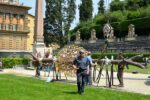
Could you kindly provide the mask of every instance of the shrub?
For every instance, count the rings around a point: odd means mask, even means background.
[[[3,68],[11,68],[16,65],[28,65],[28,62],[31,60],[28,58],[1,58],[0,60],[2,60],[3,66]]]
[[[116,58],[118,54],[119,53],[93,53],[92,56],[93,59],[101,59],[105,57],[106,56],[110,59],[111,59],[111,55],[112,57],[113,55],[115,60]],[[141,53],[125,53],[123,54],[125,58],[130,58],[137,55],[141,55]],[[145,58],[146,57],[150,56],[150,53],[144,53],[142,54]]]
[[[115,11],[111,13],[110,14],[110,18],[111,22],[115,22],[122,21],[126,20],[126,16],[124,15],[123,14],[121,11]]]

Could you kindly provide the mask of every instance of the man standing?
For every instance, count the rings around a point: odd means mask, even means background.
[[[123,81],[123,73],[125,64],[122,62],[121,61],[118,65],[117,77],[119,81],[119,87],[123,87],[124,86]],[[118,57],[116,57],[120,60],[123,60],[124,58],[122,53],[119,53]]]
[[[88,85],[92,85],[92,65],[94,68],[97,64],[98,63],[93,63],[93,60],[91,56],[91,52],[90,51],[87,53],[87,57],[89,61],[89,74],[87,76],[87,83]]]
[[[35,77],[39,77],[40,75],[40,69],[41,65],[40,67],[41,63],[40,65],[41,57],[41,53],[40,52],[36,52],[38,51],[36,50],[35,54],[30,53],[33,58],[32,60],[34,64],[36,72],[35,73]]]
[[[84,50],[80,50],[79,53],[79,54],[75,59],[73,63],[73,67],[77,69],[77,81],[78,93],[82,95],[84,92],[85,81],[88,73],[89,73],[89,62],[88,58],[84,55]]]

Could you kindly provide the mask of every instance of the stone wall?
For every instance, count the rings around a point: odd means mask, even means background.
[[[127,41],[123,39],[121,40],[123,41],[116,41],[108,43],[107,51],[104,52],[122,52],[120,51],[125,52],[150,52],[150,37],[137,37],[136,40],[132,41]],[[98,51],[102,52],[104,48],[105,42],[105,40],[98,40],[94,43],[90,43],[87,41],[83,41],[79,44],[77,44],[92,52],[100,52]]]

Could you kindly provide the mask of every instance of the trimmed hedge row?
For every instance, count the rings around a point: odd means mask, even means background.
[[[1,60],[3,64],[3,68],[11,68],[16,65],[28,65],[30,60],[29,58],[0,58],[0,60]]]
[[[105,57],[106,55],[110,60],[111,56],[113,56],[115,60],[116,58],[118,54],[119,53],[102,53],[104,54],[100,53],[93,53],[92,56],[93,59],[101,59]],[[145,57],[150,56],[150,53],[141,53],[143,54],[139,53],[125,53],[123,54],[125,58],[129,58],[137,55],[143,55]]]
[[[135,33],[141,36],[142,35],[149,35],[150,29],[149,31],[150,26],[149,25],[150,21],[150,17],[145,17],[147,18],[142,18],[130,20],[128,20],[118,23],[113,23],[112,27],[113,25],[116,32],[117,33],[121,36],[118,37],[123,37],[127,35],[128,31],[128,25],[130,24],[134,24],[135,26]]]

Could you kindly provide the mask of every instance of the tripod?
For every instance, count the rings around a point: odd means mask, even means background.
[[[110,60],[107,58],[103,59],[102,58],[101,62],[97,62],[100,64],[98,65],[102,65],[101,66],[99,70],[97,78],[96,77],[96,69],[97,71],[96,67],[94,67],[93,74],[93,81],[98,84],[96,85],[98,86],[102,75],[104,75],[102,73],[105,67],[106,77],[106,87],[110,87],[110,89],[113,84],[114,86],[113,75],[113,64],[111,64],[111,60]],[[109,73],[108,67],[111,66],[111,72]]]

